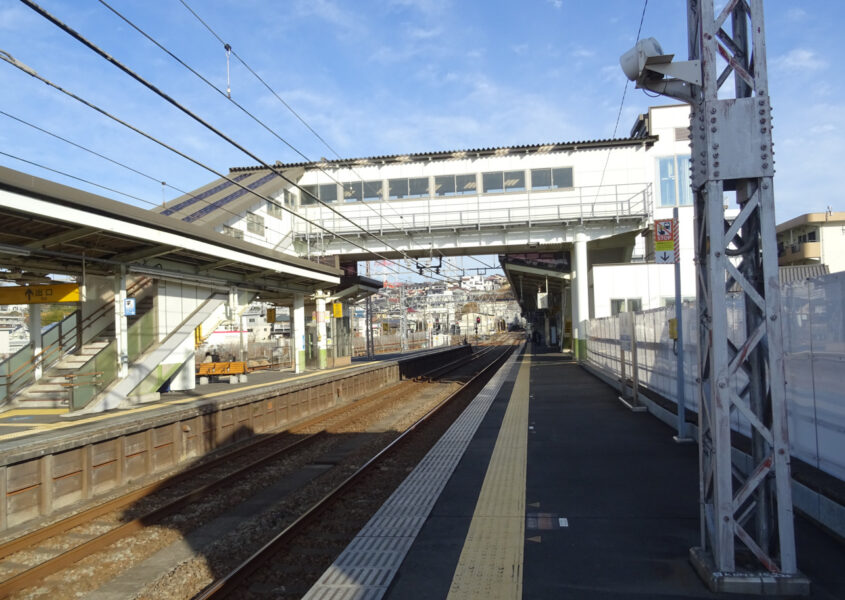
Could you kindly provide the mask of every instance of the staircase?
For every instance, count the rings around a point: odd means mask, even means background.
[[[11,406],[31,408],[69,408],[70,387],[80,368],[109,344],[108,340],[99,338],[82,346],[80,351],[63,357],[46,371],[38,382],[27,387],[14,397]]]
[[[107,348],[116,335],[113,320],[91,340],[83,344],[81,348],[62,356],[45,369],[39,380],[23,388],[12,398],[7,408],[70,408],[70,402],[73,385],[88,384],[97,379],[98,375],[90,365],[84,370],[89,372],[80,372],[91,359]],[[127,318],[127,324],[130,328],[132,324],[154,308],[154,299],[152,295],[146,295],[140,299],[136,308],[136,316]],[[111,302],[103,306],[103,310],[113,310]]]

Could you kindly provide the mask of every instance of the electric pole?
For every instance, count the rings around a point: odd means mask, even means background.
[[[621,57],[624,71],[638,86],[691,103],[691,178],[694,201],[698,329],[699,454],[701,546],[691,549],[692,563],[712,590],[766,594],[809,594],[809,581],[797,571],[791,491],[790,456],[787,428],[779,284],[775,230],[771,121],[762,0],[730,0],[716,16],[713,0],[687,0],[689,62],[674,63],[653,38],[639,41],[636,48]],[[736,417],[748,425],[751,435],[750,465],[736,460],[731,441],[731,423]],[[728,218],[726,209],[732,199],[740,210],[736,217]],[[731,330],[728,325],[744,315],[743,331]],[[738,301],[730,299],[728,292],[737,291]]]

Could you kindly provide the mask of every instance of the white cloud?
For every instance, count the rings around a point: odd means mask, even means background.
[[[22,8],[18,5],[0,7],[0,31],[6,30],[11,31],[21,29],[32,24],[37,18],[33,12]]]
[[[775,67],[787,70],[816,71],[824,69],[828,66],[828,63],[811,50],[803,48],[796,48],[785,54],[774,59],[773,63]]]
[[[563,4],[562,0],[546,0],[556,9],[561,9]]]
[[[596,56],[596,52],[584,48],[576,48],[570,52],[570,56],[574,58],[580,59],[589,58]]]
[[[807,17],[807,13],[803,9],[795,7],[788,10],[786,14],[788,20],[796,22],[799,21],[803,21]]]

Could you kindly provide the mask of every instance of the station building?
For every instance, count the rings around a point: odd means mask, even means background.
[[[305,257],[339,267],[350,277],[357,277],[358,261],[408,256],[422,259],[463,255],[498,254],[523,311],[549,344],[576,348],[583,337],[579,324],[592,317],[662,306],[674,295],[673,264],[655,264],[653,222],[672,217],[672,209],[679,206],[683,296],[695,297],[692,234],[692,201],[689,184],[689,108],[685,105],[654,107],[636,120],[627,138],[532,144],[521,146],[455,150],[301,163],[231,168],[228,179],[219,179],[158,209],[164,215],[213,227],[221,233],[283,253]]]

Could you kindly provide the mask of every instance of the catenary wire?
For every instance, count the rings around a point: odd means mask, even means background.
[[[626,77],[625,84],[617,115],[612,137],[614,139],[616,138],[617,132],[623,109],[629,83]],[[606,158],[602,171],[599,184],[594,201],[598,198],[610,157],[612,149],[609,149]],[[648,3],[648,0],[644,0],[644,2],[636,38],[635,45],[639,41]]]
[[[310,158],[268,126],[225,92],[195,70],[125,16],[111,6],[104,0],[98,1],[109,10],[192,73],[207,85],[225,97],[242,111],[306,161],[315,164],[320,171],[336,184],[343,187],[343,183],[339,181],[324,168]],[[335,149],[284,100],[227,42],[183,0],[179,0],[182,4],[223,46],[229,52],[289,111],[337,157],[342,159]],[[400,231],[406,235],[411,246],[416,243],[403,222],[398,226],[365,201],[364,205],[381,219],[385,220],[391,227]],[[405,219],[389,201],[381,204],[387,207],[401,219]],[[351,167],[350,171],[364,183],[364,178]],[[406,254],[402,253],[405,258],[419,262]]]
[[[413,272],[396,260],[388,258],[372,251],[352,240],[331,231],[327,228],[296,213],[274,199],[250,189],[239,182],[160,140],[129,123],[113,115],[104,109],[67,90],[45,78],[29,67],[17,60],[8,58],[8,54],[0,51],[0,58],[36,79],[107,117],[153,142],[178,155],[188,161],[229,182],[242,190],[276,206],[309,224],[360,249],[372,253],[381,259]]]
[[[210,33],[229,52],[293,115],[338,159],[343,160],[343,158],[321,135],[254,70],[210,25],[184,0],[179,1]],[[389,202],[383,202],[383,205],[388,206],[399,218],[404,219],[400,212]],[[316,163],[286,142],[284,142],[308,162]],[[343,185],[339,181],[335,180],[327,171],[318,165],[318,169],[339,185]],[[355,169],[350,167],[350,171],[364,184],[364,179]],[[406,232],[404,222],[400,228],[409,238],[411,243],[414,243],[410,233]],[[374,207],[366,205],[382,219],[383,215],[377,212]],[[457,265],[451,263],[452,268],[458,269]],[[441,259],[448,263],[443,256],[439,255]],[[388,221],[391,226],[396,227],[392,222]],[[484,265],[483,262],[473,257],[477,261]],[[98,1],[108,6],[103,0]],[[133,28],[133,24],[127,21]]]
[[[287,177],[275,167],[266,162],[199,116],[182,105],[170,96],[123,64],[31,0],[19,0],[24,4],[58,27],[72,37],[137,81],[219,137],[245,154],[302,192],[309,195],[318,203],[327,208],[366,234],[372,237],[390,249],[407,258],[407,254],[396,248],[333,208],[328,204],[315,197],[301,186]],[[350,242],[348,238],[336,233],[321,225],[317,225],[319,229],[345,241]],[[283,209],[294,214],[298,214],[280,204]],[[352,244],[360,248],[371,251],[356,244]],[[313,221],[306,221],[316,225]]]
[[[116,160],[39,126],[1,110],[1,114],[20,123],[66,143],[100,158],[144,177],[154,182],[162,184],[187,196],[196,199],[193,195],[177,187],[162,181],[131,166]],[[62,171],[57,170],[42,164],[29,161],[21,157],[13,156],[13,158],[56,173],[133,199],[156,208],[161,208],[160,204],[147,199],[132,195]],[[218,209],[235,217],[243,216],[224,207]],[[211,200],[200,199],[199,202],[207,206],[211,204]],[[264,226],[271,231],[276,232],[273,228]],[[277,233],[282,234],[283,232],[280,228]]]

